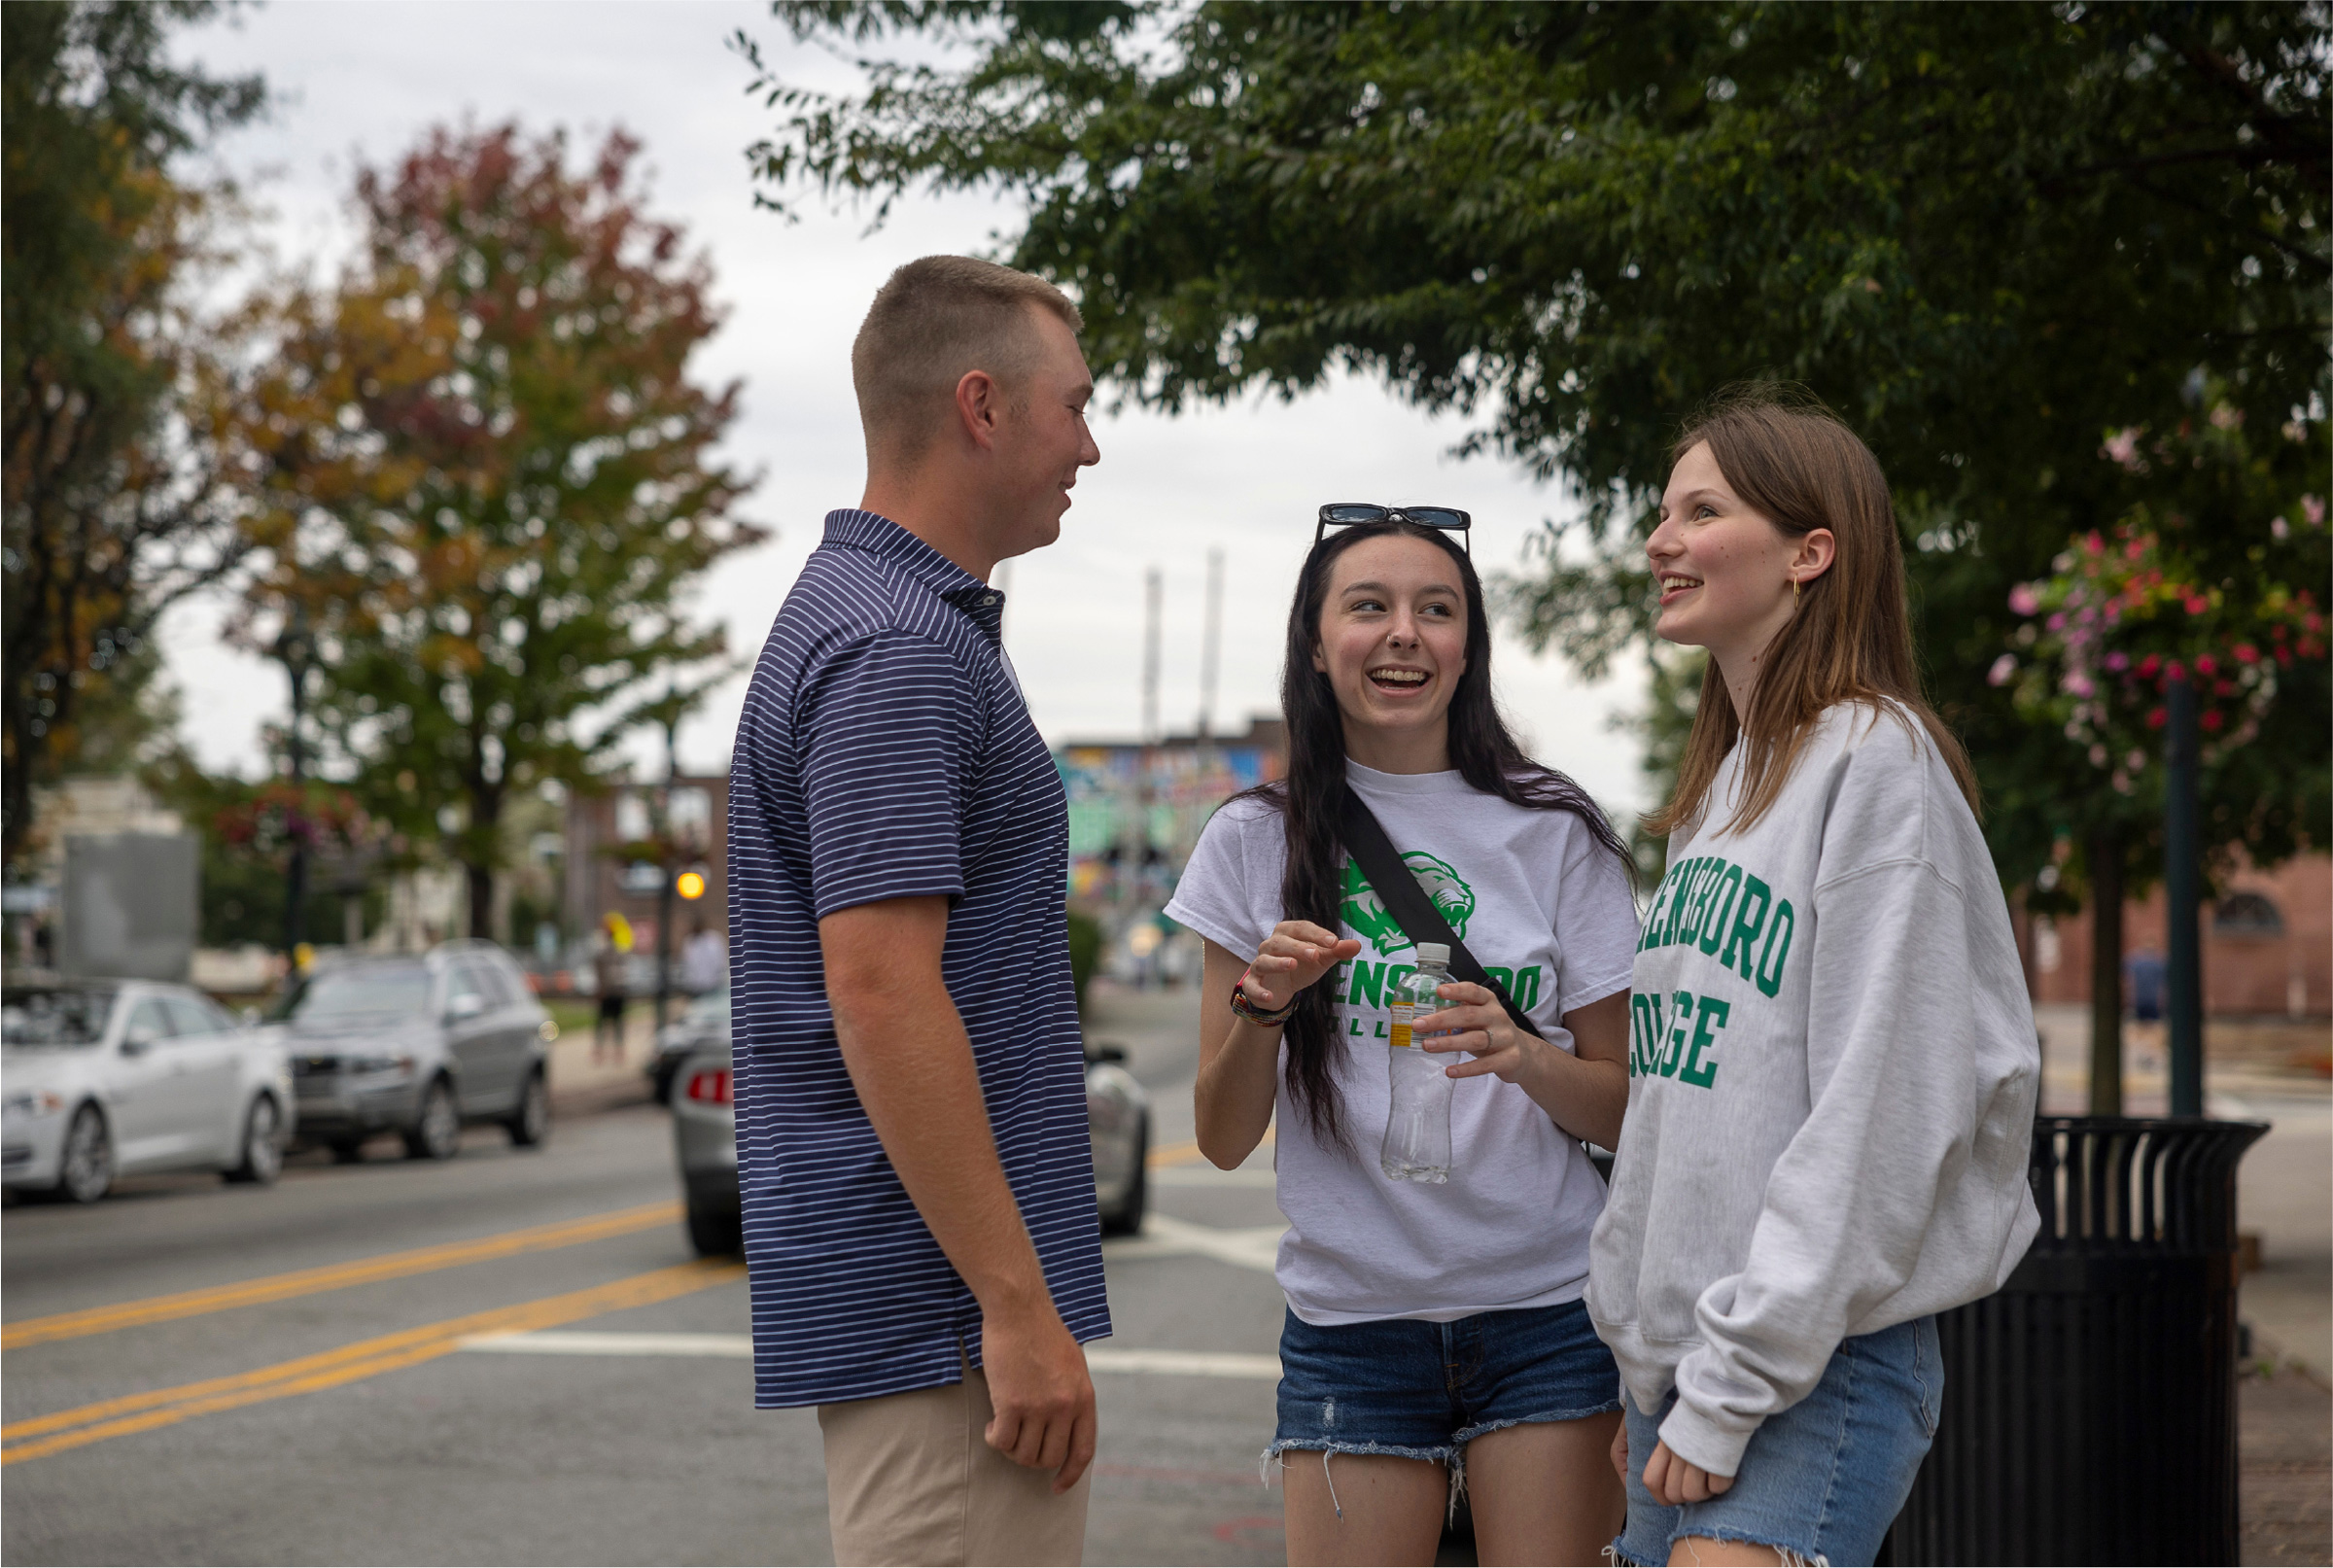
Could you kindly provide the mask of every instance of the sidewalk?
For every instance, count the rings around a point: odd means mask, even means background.
[[[2327,1564],[2333,1556],[2333,1397],[2304,1374],[2289,1368],[2263,1374],[2255,1367],[2239,1383],[2240,1516],[2242,1523],[2240,1562],[2246,1565]]]
[[[635,1001],[627,1012],[623,1062],[593,1062],[591,1027],[564,1028],[548,1049],[548,1081],[555,1111],[566,1114],[586,1114],[652,1100],[652,1089],[644,1072],[652,1048],[654,1032],[652,1001]]]

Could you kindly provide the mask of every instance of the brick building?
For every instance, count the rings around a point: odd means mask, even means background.
[[[2220,1018],[2321,1020],[2333,1017],[2333,856],[2309,854],[2267,872],[2246,868],[2230,877],[2215,900],[2202,912],[2204,1011]],[[2037,1003],[2087,1003],[2089,993],[2092,916],[2086,911],[2076,916],[2034,920],[2028,958]],[[2165,951],[2167,904],[2160,886],[2145,900],[2130,902],[2123,911],[2125,955],[2160,955]]]
[[[659,892],[664,875],[655,862],[660,807],[667,840],[674,847],[673,874],[692,869],[703,875],[708,887],[697,900],[674,899],[675,953],[698,919],[719,933],[726,930],[726,775],[682,775],[668,786],[662,784],[618,784],[598,794],[569,796],[563,834],[562,921],[569,933],[592,933],[608,911],[619,912],[633,927],[637,952],[655,951]]]

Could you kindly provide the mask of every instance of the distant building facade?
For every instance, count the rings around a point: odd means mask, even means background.
[[[572,942],[590,937],[609,911],[620,914],[633,929],[636,952],[654,953],[660,890],[667,871],[658,866],[659,848],[669,848],[669,874],[695,871],[705,879],[705,891],[696,899],[673,898],[674,956],[699,920],[715,932],[726,932],[727,775],[683,775],[670,784],[616,783],[594,794],[571,793],[567,804],[562,846],[562,923]]]
[[[1069,902],[1095,913],[1163,907],[1210,815],[1225,800],[1241,790],[1286,776],[1286,725],[1279,718],[1254,718],[1244,734],[1202,740],[1195,735],[1174,735],[1154,744],[1116,742],[1067,743],[1053,749],[1068,799]]]
[[[2333,855],[2302,855],[2269,871],[2245,868],[2230,877],[2217,897],[2201,912],[2204,1011],[2217,1018],[2317,1020],[2333,1017]],[[2033,920],[2028,962],[2037,1003],[2086,1003],[2089,998],[2092,919],[2086,910],[2077,916]],[[2166,942],[2167,901],[2159,886],[2147,899],[2129,903],[2122,912],[2124,951],[2135,969],[2160,960]],[[2137,988],[2126,984],[2126,1006]]]

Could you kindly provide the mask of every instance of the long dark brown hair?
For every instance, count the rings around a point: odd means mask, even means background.
[[[1465,662],[1447,711],[1447,749],[1453,766],[1472,788],[1529,809],[1572,812],[1633,879],[1633,867],[1624,846],[1591,797],[1569,778],[1531,759],[1515,741],[1496,709],[1490,679],[1491,635],[1480,580],[1468,557],[1445,533],[1415,524],[1390,521],[1347,527],[1315,544],[1304,564],[1288,620],[1281,695],[1288,731],[1288,777],[1242,793],[1271,804],[1283,818],[1286,849],[1281,918],[1307,920],[1334,931],[1341,929],[1343,848],[1340,833],[1346,758],[1343,717],[1328,676],[1313,666],[1335,559],[1360,543],[1390,536],[1419,539],[1447,553],[1460,576],[1466,603]],[[1351,1143],[1332,1071],[1337,1052],[1342,1048],[1336,1027],[1334,971],[1301,993],[1284,1029],[1289,1094],[1318,1139],[1351,1153]]]
[[[1881,713],[1890,699],[1918,719],[1974,811],[1980,806],[1976,778],[1963,747],[1923,697],[1914,652],[1898,527],[1887,482],[1875,455],[1835,414],[1806,394],[1773,383],[1730,389],[1688,424],[1672,447],[1672,467],[1704,441],[1733,493],[1790,540],[1821,528],[1832,532],[1836,551],[1829,569],[1802,585],[1793,613],[1768,645],[1747,715],[1737,715],[1727,685],[1713,666],[1705,677],[1673,794],[1664,809],[1645,819],[1648,831],[1664,836],[1700,819],[1719,769],[1738,739],[1747,739],[1741,788],[1724,828],[1746,831],[1772,807],[1825,709],[1842,702],[1863,702]]]

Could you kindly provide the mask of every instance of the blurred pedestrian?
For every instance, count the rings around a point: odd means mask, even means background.
[[[592,1060],[595,1063],[610,1059],[620,1065],[625,1054],[624,1027],[628,1000],[630,954],[629,925],[611,911],[605,921],[592,955],[597,1009],[594,1026]]]
[[[683,947],[681,957],[681,984],[683,991],[692,995],[702,995],[718,990],[723,983],[726,965],[726,953],[721,939],[711,930],[700,917],[693,923],[691,933]]]
[[[1027,710],[1001,641],[1002,596],[985,582],[998,562],[1055,540],[1079,469],[1099,457],[1085,419],[1091,388],[1070,301],[1043,281],[979,261],[933,256],[899,268],[879,293],[852,350],[870,471],[860,506],[837,510],[780,611],[750,685],[735,748],[729,843],[737,1110],[759,1407],[818,1406],[824,1450],[837,1562],[1060,1563],[1080,1561],[1097,1416],[1080,1342],[1108,1334],[1075,1003],[1065,932],[1066,816],[1061,778]]]
[[[1613,1457],[1629,1486],[1628,1521],[1614,1550],[1624,1563],[1871,1562],[1932,1443],[1944,1378],[1933,1314],[1998,1289],[2038,1228],[2026,1172],[2039,1064],[2027,992],[2002,894],[1973,812],[1976,785],[1965,751],[1920,694],[1896,518],[1885,478],[1870,451],[1829,412],[1804,401],[1753,391],[1720,402],[1682,436],[1648,554],[1659,590],[1658,636],[1709,651],[1710,663],[1672,797],[1650,825],[1668,834],[1668,877],[1654,899],[1633,970],[1631,1093],[1610,1202],[1595,1235],[1588,1303],[1622,1370],[1629,1411]]]
[[[1275,1271],[1285,1296],[1277,1425],[1268,1455],[1282,1462],[1290,1562],[1433,1563],[1446,1514],[1464,1490],[1483,1562],[1590,1562],[1621,1522],[1624,1497],[1605,1458],[1619,1419],[1619,1374],[1581,1302],[1604,1185],[1579,1142],[1617,1143],[1626,1093],[1627,985],[1637,926],[1623,845],[1584,790],[1522,753],[1493,704],[1489,624],[1472,561],[1452,539],[1466,514],[1419,507],[1445,527],[1391,516],[1354,523],[1316,542],[1303,569],[1288,624],[1283,685],[1290,749],[1288,778],[1234,797],[1204,829],[1166,914],[1206,939],[1196,1103],[1199,1146],[1221,1168],[1237,1167],[1273,1126],[1277,1202],[1291,1223]],[[1499,989],[1462,979],[1439,987],[1443,1004],[1410,1026],[1448,1086],[1451,1156],[1441,1179],[1402,1180],[1380,1167],[1378,1141],[1392,1118],[1392,988],[1414,966],[1416,946],[1451,936]],[[1409,928],[1348,851],[1341,824],[1348,785],[1422,885],[1448,930]]]

